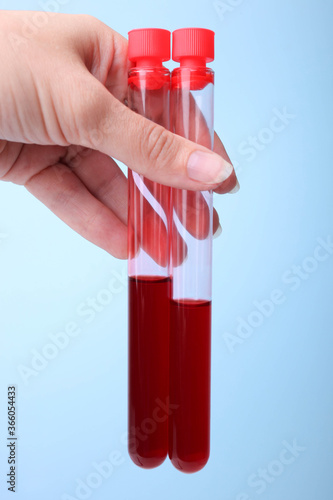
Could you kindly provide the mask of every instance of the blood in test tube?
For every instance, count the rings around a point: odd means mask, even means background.
[[[210,452],[210,384],[211,362],[211,307],[213,195],[211,191],[189,191],[172,188],[172,238],[171,267],[172,283],[170,341],[170,402],[177,408],[170,412],[169,421],[169,446],[168,453],[173,465],[182,472],[191,473],[202,469],[208,461]],[[173,59],[181,64],[173,71],[171,80],[172,120],[171,130],[176,133],[208,148],[213,149],[213,106],[214,72],[205,65],[214,59],[214,33],[209,30],[189,28],[175,31],[173,35]]]
[[[169,251],[169,230],[170,188],[151,181],[129,169],[128,176],[129,192],[128,231],[129,318],[128,445],[129,454],[135,464],[144,468],[158,467],[167,457],[168,439],[169,350],[170,296]],[[169,128],[169,112],[170,72],[161,64],[170,58],[170,31],[154,29],[143,29],[130,31],[128,55],[133,67],[129,70],[128,87],[128,105],[134,111],[166,128]]]

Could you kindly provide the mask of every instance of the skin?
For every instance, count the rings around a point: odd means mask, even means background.
[[[186,166],[190,154],[198,150],[208,152],[205,148],[169,132],[126,107],[128,69],[127,40],[92,16],[42,13],[13,11],[0,11],[0,49],[2,66],[0,78],[0,179],[22,185],[68,225],[84,237],[118,258],[127,258],[127,180],[115,160],[125,163],[128,167],[154,181],[170,186],[193,190],[213,189],[220,194],[226,193],[238,186],[235,171],[221,184],[207,184],[189,179]],[[215,133],[214,152],[231,163],[222,143]],[[214,212],[214,230],[219,226],[218,215]]]

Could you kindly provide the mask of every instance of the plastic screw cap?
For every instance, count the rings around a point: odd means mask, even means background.
[[[129,38],[128,49],[128,57],[130,61],[134,62],[141,58],[155,58],[161,61],[168,61],[170,58],[170,41],[171,35],[170,31],[162,29],[146,28],[148,29],[137,29],[133,30],[128,33]]]
[[[179,29],[173,32],[173,36],[172,59],[177,62],[180,62],[180,59],[184,57],[195,57],[203,59],[207,62],[212,62],[214,59],[214,32],[210,30],[201,28],[185,28],[183,29]]]

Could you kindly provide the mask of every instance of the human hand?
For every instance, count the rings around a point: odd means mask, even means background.
[[[237,179],[221,141],[215,136],[215,154],[198,145],[169,132],[126,107],[128,62],[126,39],[93,17],[44,13],[48,21],[38,29],[34,23],[36,12],[0,11],[0,49],[2,64],[0,80],[0,179],[23,185],[59,217],[82,236],[119,258],[127,258],[127,180],[113,158],[123,162],[130,168],[151,180],[175,187],[196,190],[214,189],[217,193],[225,193],[236,187]],[[208,157],[203,169],[188,168],[188,159],[197,151],[207,152]],[[214,228],[218,227],[218,217],[215,211]],[[26,26],[36,27],[29,31]]]

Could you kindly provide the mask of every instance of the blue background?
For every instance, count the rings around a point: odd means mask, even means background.
[[[326,261],[313,258],[319,238],[333,237],[332,168],[332,2],[297,0],[225,0],[217,10],[212,0],[107,1],[62,0],[61,12],[93,14],[125,36],[130,29],[147,26],[174,29],[187,26],[207,27],[216,31],[216,60],[212,66],[216,73],[216,128],[237,168],[242,190],[236,195],[216,196],[215,203],[222,221],[223,233],[214,243],[211,459],[205,469],[192,476],[181,475],[167,460],[160,468],[146,472],[131,464],[123,438],[127,420],[127,314],[126,265],[76,235],[23,188],[0,182],[0,323],[1,327],[0,392],[0,498],[13,498],[6,490],[6,386],[17,384],[18,437],[18,500],[63,500],[80,497],[75,492],[78,477],[85,482],[94,471],[94,462],[100,463],[117,451],[113,473],[86,497],[98,500],[114,498],[129,500],[144,499],[279,500],[332,500],[332,453],[332,300],[333,254],[326,253]],[[81,332],[42,369],[24,381],[19,365],[31,366],[33,348],[40,352],[50,341],[49,335],[64,331],[68,322],[75,322]],[[107,287],[111,279],[114,287],[111,302],[100,309],[89,324],[78,312],[78,306]],[[17,1],[1,3],[2,8],[42,10],[42,1]],[[269,317],[258,314],[258,302],[269,299],[280,290],[280,303],[269,307]],[[281,465],[281,452],[295,440],[300,449],[290,464]],[[279,123],[279,132],[267,131],[277,110],[284,111],[293,116]],[[269,477],[254,486],[261,468],[268,469]],[[253,137],[258,141],[256,150],[248,146]],[[295,266],[301,266],[301,278],[295,278]],[[242,321],[251,325],[239,332]]]

